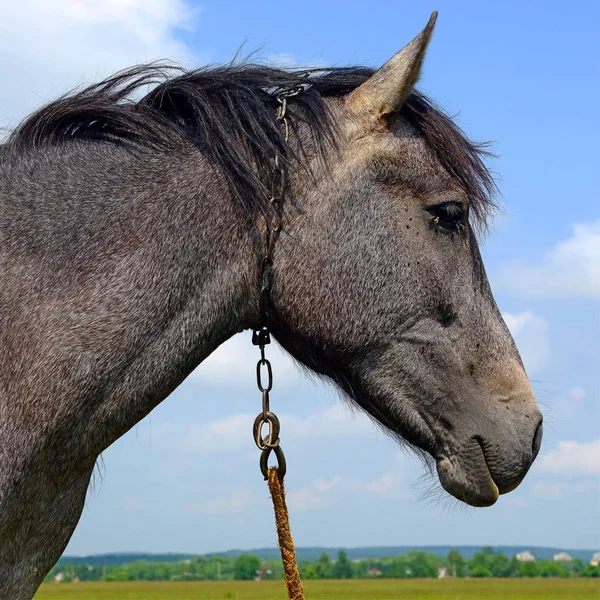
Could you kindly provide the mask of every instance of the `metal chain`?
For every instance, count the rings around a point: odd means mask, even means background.
[[[262,394],[262,412],[258,414],[254,422],[253,429],[253,434],[254,440],[257,446],[261,451],[260,464],[260,469],[265,479],[268,480],[268,458],[273,451],[277,460],[279,473],[282,478],[285,474],[286,470],[286,464],[285,457],[281,448],[279,436],[280,428],[280,423],[278,418],[274,413],[270,411],[269,400],[269,393],[272,388],[273,379],[271,363],[265,357],[265,351],[264,344],[260,344],[261,358],[258,362],[256,370],[257,378],[257,385]],[[264,425],[268,425],[268,430],[267,434],[263,436],[263,429]],[[266,374],[267,380],[266,385],[263,379],[263,374]],[[271,343],[269,338],[265,343]]]
[[[281,209],[284,198],[286,185],[286,171],[284,162],[277,154],[274,160],[276,172],[279,176],[279,181],[275,188],[270,202],[273,208],[273,217],[271,223],[267,223],[266,231],[265,252],[261,265],[260,284],[260,299],[261,327],[253,331],[252,343],[260,347],[261,357],[256,366],[257,386],[262,395],[262,412],[257,415],[253,427],[254,442],[261,451],[260,468],[266,481],[268,478],[268,461],[270,454],[274,452],[278,465],[279,476],[283,479],[286,471],[286,462],[279,440],[280,422],[276,415],[270,411],[269,396],[273,382],[272,366],[265,356],[265,346],[270,344],[270,331],[268,325],[268,305],[271,286],[271,270],[274,246],[281,230],[282,222]],[[283,125],[285,144],[289,141],[288,99],[301,93],[305,88],[299,86],[279,90],[274,94],[278,104],[276,119]],[[263,426],[268,425],[268,433],[263,437]],[[267,377],[266,386],[263,380],[263,374]]]

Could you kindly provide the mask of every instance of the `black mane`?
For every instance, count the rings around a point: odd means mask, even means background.
[[[78,140],[175,150],[192,143],[214,164],[251,216],[258,211],[268,213],[274,156],[279,155],[285,163],[303,158],[303,145],[299,144],[299,151],[293,152],[285,141],[282,129],[276,119],[277,92],[284,89],[302,87],[302,92],[289,101],[292,129],[303,123],[308,124],[316,150],[323,152],[326,143],[335,143],[334,125],[325,99],[347,95],[375,72],[364,67],[295,70],[291,71],[259,65],[234,63],[229,65],[190,71],[164,64],[140,65],[120,72],[101,82],[57,99],[25,119],[8,138],[7,147],[22,151]],[[494,205],[495,183],[483,161],[487,153],[484,146],[470,141],[445,113],[420,93],[414,91],[400,112],[423,137],[447,171],[457,179],[470,197],[471,211],[478,223],[484,225],[486,217]],[[156,86],[140,99],[140,91],[146,86]]]

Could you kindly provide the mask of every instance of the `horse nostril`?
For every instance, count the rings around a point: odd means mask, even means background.
[[[533,456],[534,461],[539,452],[541,445],[543,433],[543,424],[542,426],[543,419],[540,419],[535,432],[533,440],[532,448]]]

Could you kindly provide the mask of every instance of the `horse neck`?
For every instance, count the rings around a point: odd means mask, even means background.
[[[141,158],[116,147],[85,143],[46,154],[44,163],[33,174],[13,168],[9,174],[0,175],[1,196],[2,246],[11,250],[4,255],[2,268],[9,282],[0,293],[1,302],[14,316],[15,327],[2,332],[4,348],[35,348],[34,355],[16,361],[21,371],[12,373],[6,387],[21,387],[19,396],[48,406],[47,418],[70,419],[69,440],[74,440],[73,422],[86,442],[76,450],[88,456],[97,454],[162,401],[201,361],[231,335],[255,324],[257,309],[257,243],[239,209],[196,151],[178,156],[164,154]],[[45,190],[45,198],[36,198],[36,190]],[[24,210],[35,207],[23,220]],[[64,374],[57,383],[56,371]]]
[[[71,143],[22,156],[0,157],[0,269],[3,279],[0,289],[0,345],[3,353],[0,378],[0,597],[30,600],[43,577],[62,553],[83,509],[87,486],[97,455],[162,401],[204,357],[232,334],[250,325],[258,315],[256,250],[243,217],[198,154],[139,156],[109,144]]]

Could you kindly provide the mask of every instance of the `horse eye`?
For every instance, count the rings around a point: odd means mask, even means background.
[[[465,206],[459,202],[449,202],[430,207],[426,209],[431,215],[430,222],[434,227],[438,226],[451,231],[462,231],[465,227],[467,211]]]

